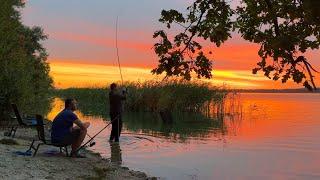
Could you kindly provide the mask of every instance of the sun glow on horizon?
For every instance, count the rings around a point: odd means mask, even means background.
[[[84,87],[103,87],[112,82],[116,82],[121,81],[119,70],[117,66],[105,65],[84,64],[80,64],[61,62],[57,62],[55,61],[50,63],[51,73],[50,73],[54,80],[54,86],[57,88]],[[216,86],[225,86],[231,88],[251,89],[256,88],[267,88],[266,83],[267,79],[261,75],[253,75],[250,71],[236,70],[213,70],[213,79],[201,79],[201,81],[207,82],[211,83]],[[142,82],[150,80],[160,81],[165,76],[161,75],[159,76],[151,74],[151,68],[127,67],[121,67],[122,72],[124,81],[131,81]]]

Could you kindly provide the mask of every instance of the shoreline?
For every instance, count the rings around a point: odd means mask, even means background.
[[[89,150],[85,150],[86,158],[75,158],[67,157],[63,154],[59,153],[59,148],[52,146],[42,145],[39,149],[39,151],[35,157],[19,155],[15,152],[24,152],[28,149],[32,139],[37,136],[36,130],[29,128],[18,128],[15,138],[4,137],[5,130],[1,129],[0,132],[0,179],[95,179],[99,180],[106,179],[116,180],[117,179],[140,180],[153,180],[158,178],[154,177],[149,177],[143,172],[130,170],[129,168],[121,166],[111,163],[110,158],[105,159],[100,156],[100,154],[93,152]]]

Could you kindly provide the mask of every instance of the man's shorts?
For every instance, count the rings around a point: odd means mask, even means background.
[[[72,144],[79,138],[80,134],[80,129],[73,129],[70,134],[66,135],[63,139],[61,143],[61,144],[70,145]]]

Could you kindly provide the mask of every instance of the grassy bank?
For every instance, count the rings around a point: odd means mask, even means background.
[[[226,90],[222,88],[210,86],[209,84],[197,82],[192,82],[173,80],[161,82],[149,81],[142,83],[130,82],[123,84],[128,90],[127,100],[125,102],[125,110],[133,112],[156,112],[165,109],[169,109],[173,111],[190,112],[200,112],[209,110],[209,106],[222,104],[227,94]],[[81,109],[106,109],[109,105],[108,95],[109,91],[108,86],[105,88],[74,88],[55,90],[53,94],[55,96],[65,98],[69,97],[76,98],[78,101]],[[92,114],[94,112],[86,112]]]

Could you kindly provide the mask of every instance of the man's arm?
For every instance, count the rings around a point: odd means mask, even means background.
[[[126,94],[121,94],[123,95],[119,95],[121,100],[126,100]]]
[[[90,123],[88,122],[83,123],[78,119],[77,118],[74,122],[79,128],[83,130],[87,129],[90,125]]]
[[[128,89],[124,88],[122,90],[122,94],[120,96],[121,101],[122,100],[126,100],[127,90]]]
[[[122,100],[126,100],[126,92],[122,91],[120,94],[120,92],[113,95],[113,97],[115,97],[117,99]]]

